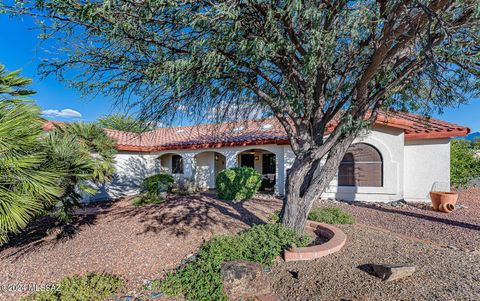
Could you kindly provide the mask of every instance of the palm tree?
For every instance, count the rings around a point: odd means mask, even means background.
[[[43,134],[42,126],[44,121],[40,116],[40,108],[28,101],[24,97],[35,93],[25,88],[31,83],[30,79],[19,76],[19,71],[7,73],[4,66],[0,64],[0,245],[8,240],[7,234],[11,232],[17,232],[26,226],[29,220],[41,211],[44,205],[52,203],[64,193],[58,184],[65,172],[60,168],[54,168],[46,164],[46,154],[40,145]]]
[[[97,191],[96,187],[101,184],[111,179],[114,173],[114,167],[115,141],[107,136],[101,127],[92,123],[73,123],[55,127],[57,128],[51,131],[43,142],[46,150],[49,164],[53,168],[58,168],[66,171],[66,175],[62,178],[60,186],[65,190],[59,201],[56,212],[58,217],[63,221],[69,221],[72,216],[72,209],[79,206],[82,199],[87,195],[95,194]]]

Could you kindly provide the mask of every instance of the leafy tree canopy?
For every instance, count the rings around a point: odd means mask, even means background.
[[[139,133],[151,130],[155,128],[147,122],[143,122],[137,119],[130,115],[111,114],[100,117],[97,121],[99,125],[105,128],[112,129],[120,131]]]

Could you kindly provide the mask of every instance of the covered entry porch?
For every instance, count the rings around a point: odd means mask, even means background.
[[[282,146],[272,146],[266,145],[253,148],[249,147],[236,147],[212,149],[200,150],[180,150],[160,152],[155,154],[157,171],[172,174],[175,179],[186,179],[194,182],[198,189],[203,190],[215,189],[215,180],[218,173],[227,168],[240,167],[249,167],[253,168],[262,175],[262,180],[260,191],[279,194],[283,194],[283,181],[284,171],[283,162],[284,150]]]

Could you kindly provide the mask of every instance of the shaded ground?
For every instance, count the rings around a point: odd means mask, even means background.
[[[203,242],[218,234],[233,233],[267,219],[280,204],[275,198],[262,196],[244,204],[235,204],[214,199],[205,195],[196,195],[187,197],[177,197],[159,205],[150,205],[142,207],[134,207],[126,200],[95,207],[87,208],[71,228],[75,228],[71,236],[58,240],[54,234],[46,235],[48,220],[37,221],[27,231],[28,235],[23,235],[21,240],[14,240],[0,251],[0,285],[11,284],[47,284],[60,280],[65,276],[90,272],[108,272],[127,278],[129,288],[134,288],[143,284],[143,280],[162,277],[164,270],[172,269],[187,255],[197,250]],[[0,300],[15,300],[11,294],[7,295],[0,291]]]
[[[411,237],[429,241],[444,246],[448,246],[468,250],[480,250],[480,188],[471,188],[461,192],[459,198],[457,205],[465,206],[466,208],[456,210],[449,214],[434,211],[430,209],[430,203],[423,206],[416,207],[407,205],[397,206],[374,204],[356,203],[354,202],[349,204],[340,202],[320,201],[316,206],[320,207],[337,206],[349,212],[355,216],[357,223],[360,223],[384,229]]]
[[[271,277],[275,293],[284,301],[305,300],[340,301],[428,300],[435,301],[480,301],[480,252],[466,252],[433,246],[429,244],[413,242],[360,225],[342,226],[348,238],[345,246],[340,252],[313,261],[280,263],[272,268]],[[412,277],[395,282],[384,282],[371,274],[370,264],[381,263],[413,263],[418,269]]]

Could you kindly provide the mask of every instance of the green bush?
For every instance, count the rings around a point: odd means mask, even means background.
[[[159,191],[160,192],[166,192],[170,191],[172,186],[174,182],[174,177],[168,174],[161,173],[145,178],[142,183],[142,190],[152,195],[157,195]]]
[[[255,169],[247,167],[242,167],[238,168],[232,168],[221,171],[216,178],[216,187],[219,198],[226,200],[243,201],[251,198],[258,190],[261,184],[261,176]]]
[[[150,194],[141,194],[132,199],[132,204],[133,206],[138,207],[146,205],[155,204],[159,204],[165,201],[164,200],[162,197],[156,195]]]
[[[309,220],[330,224],[352,224],[355,222],[353,216],[350,214],[345,212],[339,208],[332,207],[328,208],[322,208],[324,209],[317,208],[311,211],[308,216]]]
[[[466,140],[460,139],[462,140],[451,140],[451,167],[450,171],[451,185],[454,187],[467,187],[472,179],[480,177],[480,158],[475,155],[480,151],[480,141],[475,141],[471,142]]]
[[[48,290],[44,290],[28,297],[21,298],[20,301],[65,301],[69,300],[82,301],[98,301],[103,300],[116,294],[124,285],[124,281],[118,277],[106,274],[88,274],[83,276],[78,276],[66,277],[52,289]]]
[[[182,295],[187,300],[207,301],[214,300],[228,300],[222,291],[223,286],[220,273],[221,265],[224,261],[235,260],[247,260],[253,262],[257,262],[263,265],[271,265],[274,261],[275,257],[281,254],[282,250],[294,244],[298,246],[306,246],[311,242],[311,238],[307,237],[300,238],[291,230],[279,224],[266,224],[255,226],[248,230],[241,232],[235,236],[230,235],[217,237],[212,240],[202,247],[196,259],[188,264],[178,271],[169,273],[163,281],[155,282],[156,288],[160,289],[169,295],[174,296]]]

